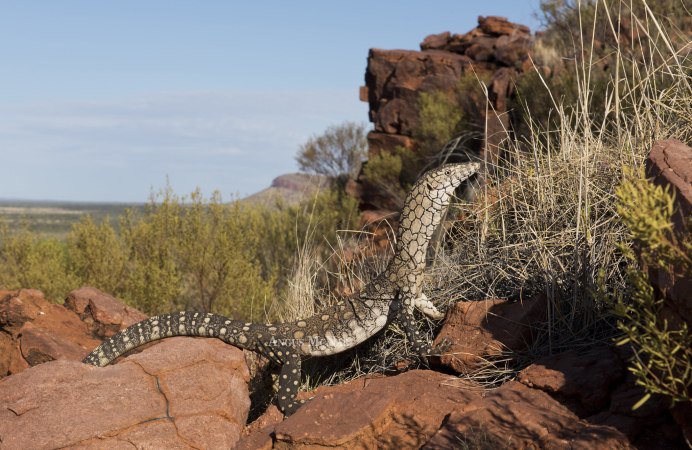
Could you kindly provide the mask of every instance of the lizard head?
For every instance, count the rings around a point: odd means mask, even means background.
[[[478,171],[480,167],[480,163],[455,163],[443,165],[435,169],[430,170],[421,177],[421,181],[427,191],[428,196],[433,200],[437,202],[446,203],[455,190],[462,182],[470,177]]]

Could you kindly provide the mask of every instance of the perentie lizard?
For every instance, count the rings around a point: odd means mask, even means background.
[[[443,349],[432,349],[430,343],[422,340],[414,326],[413,308],[435,318],[441,318],[441,314],[421,291],[422,278],[426,263],[426,250],[434,231],[441,221],[456,188],[479,169],[479,163],[445,164],[427,172],[417,181],[407,196],[400,220],[394,255],[386,269],[361,290],[312,316],[295,322],[258,324],[232,320],[220,315],[194,312],[183,312],[154,316],[135,324],[107,339],[87,356],[82,362],[97,366],[104,366],[135,347],[160,339],[173,336],[201,336],[218,338],[231,345],[260,353],[281,366],[279,381],[278,404],[286,415],[292,414],[304,402],[296,400],[301,372],[301,358],[305,356],[321,356],[335,354],[354,347],[373,336],[394,320],[401,324],[414,351],[424,356]]]

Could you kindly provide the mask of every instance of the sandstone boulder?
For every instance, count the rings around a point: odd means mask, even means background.
[[[499,388],[488,393],[467,406],[463,411],[453,411],[440,429],[423,448],[428,449],[438,449],[455,448],[465,442],[470,448],[555,449],[633,449],[625,436],[616,429],[605,425],[593,425],[580,419],[570,411],[547,394],[539,390],[531,389],[518,382],[508,382]]]
[[[83,322],[89,327],[92,334],[102,339],[106,338],[131,325],[147,318],[145,314],[125,304],[111,295],[100,291],[92,287],[83,287],[70,292],[64,302],[64,307],[76,313]]]
[[[6,294],[0,301],[0,333],[3,337],[0,341],[0,376],[17,373],[31,366],[58,359],[80,360],[101,342],[97,339],[94,339],[85,323],[73,312],[59,305],[49,303],[40,291],[23,289]]]
[[[488,17],[479,16],[478,19],[479,28],[484,32],[491,35],[495,35],[499,36],[504,35],[529,34],[530,30],[528,27],[520,24],[509,22],[507,18],[498,16],[486,16]]]
[[[326,447],[349,448],[416,448],[425,443],[440,427],[446,415],[453,410],[466,411],[468,403],[480,397],[481,391],[477,386],[463,384],[459,379],[431,371],[416,370],[392,377],[369,377],[354,380],[339,386],[321,387],[315,392],[314,399],[295,414],[268,430],[261,431],[265,438],[252,434],[241,441],[239,448],[250,448],[249,443],[271,449],[273,435],[273,448],[321,448]]]
[[[0,299],[0,377],[17,373],[29,367],[50,361],[63,359],[80,361],[105,338],[130,325],[146,318],[144,314],[114,298],[93,288],[85,287],[71,292],[63,305],[49,303],[40,291],[29,289],[23,289],[16,291],[7,291]]]
[[[527,348],[535,339],[537,331],[546,322],[547,306],[546,296],[540,295],[528,301],[512,303],[504,299],[491,299],[482,301],[458,302],[449,309],[443,326],[434,343],[436,346],[445,338],[453,344],[445,355],[433,358],[436,363],[444,366],[458,373],[467,373],[476,369],[488,359],[499,355],[506,350],[519,351]]]
[[[242,351],[214,339],[170,338],[137,354],[126,358],[119,364],[98,368],[73,361],[53,361],[30,368],[18,374],[0,380],[0,442],[3,450],[71,448],[87,449],[110,448],[231,448],[238,439],[245,424],[249,407],[247,384],[249,376]]]

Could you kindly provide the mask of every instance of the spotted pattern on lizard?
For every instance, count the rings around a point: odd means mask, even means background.
[[[130,350],[146,343],[172,336],[201,336],[218,338],[231,345],[260,353],[280,366],[278,404],[286,415],[292,414],[303,402],[296,399],[300,381],[302,357],[331,355],[350,349],[367,340],[393,321],[398,322],[404,329],[414,351],[422,355],[440,353],[447,345],[435,349],[420,337],[414,325],[414,308],[433,318],[441,318],[441,314],[421,291],[427,248],[434,231],[443,218],[455,189],[480,168],[478,163],[448,164],[427,172],[416,182],[407,196],[400,220],[394,256],[385,270],[366,285],[363,289],[310,317],[292,322],[259,324],[234,320],[219,315],[194,312],[183,312],[154,316],[135,324],[107,339],[87,356],[83,362],[103,367]]]

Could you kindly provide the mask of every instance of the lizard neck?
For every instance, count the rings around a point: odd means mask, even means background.
[[[429,243],[435,230],[441,221],[449,205],[450,195],[443,191],[432,194],[424,178],[414,185],[407,197],[400,219],[394,256],[388,267],[388,272],[395,272],[401,276],[402,271],[415,273],[424,271],[426,264],[426,255]]]

